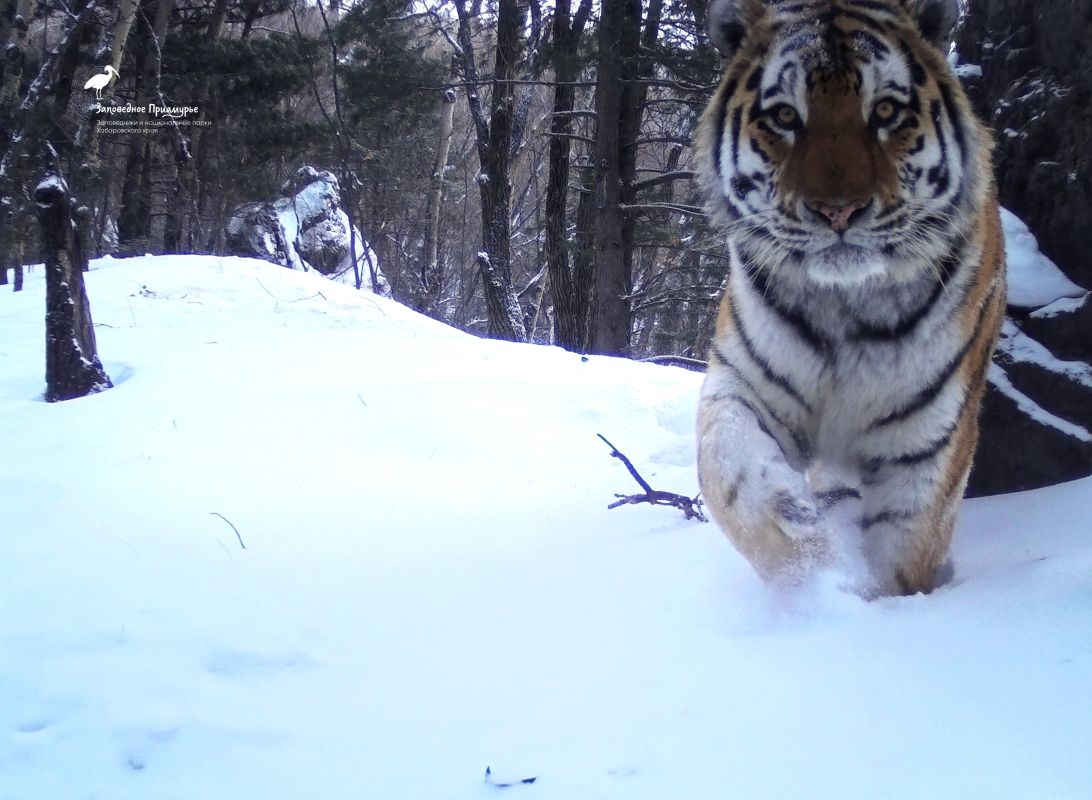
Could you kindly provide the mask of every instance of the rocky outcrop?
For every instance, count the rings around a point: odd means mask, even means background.
[[[997,138],[996,162],[1001,202],[1024,220],[1038,238],[1043,251],[1076,283],[1092,287],[1092,0],[969,0],[956,42],[960,62],[981,67],[960,71],[978,111],[992,126]]]
[[[1010,314],[991,373],[981,421],[982,435],[968,491],[971,496],[1033,488],[1092,474],[1092,301],[1040,262],[1033,239],[1069,280],[1083,287],[1092,285],[1092,0],[968,0],[956,39],[958,71],[979,114],[991,124],[996,138],[995,162],[1001,203],[1026,222],[1032,236],[1019,225],[1005,225],[1010,267]]]
[[[1070,323],[1085,305],[1092,307],[1088,297],[1078,301],[1062,300],[1018,322],[1011,317],[1006,321],[988,380],[988,388],[980,420],[981,436],[967,492],[971,497],[1038,488],[1092,474],[1092,367],[1084,360],[1063,358],[1027,334],[1028,329],[1049,331],[1048,340]],[[1045,312],[1060,325],[1046,325]]]
[[[226,247],[229,254],[259,258],[284,266],[290,266],[288,248],[278,215],[272,203],[260,202],[243,205],[235,210],[226,231]]]
[[[361,272],[364,287],[389,296],[389,287],[370,248],[340,206],[340,185],[332,173],[303,167],[281,187],[282,197],[272,201],[247,204],[235,210],[226,229],[226,247],[231,254],[261,258],[293,269],[313,270],[333,279],[355,284],[357,268]]]

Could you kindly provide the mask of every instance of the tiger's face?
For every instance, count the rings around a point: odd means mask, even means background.
[[[907,280],[943,258],[975,201],[980,136],[962,91],[940,51],[957,16],[956,0],[715,0],[710,9],[710,35],[729,59],[723,82],[702,123],[714,208],[742,259],[753,267],[825,284],[860,284],[870,279]]]

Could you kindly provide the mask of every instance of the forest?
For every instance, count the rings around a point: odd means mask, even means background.
[[[26,186],[53,162],[69,181],[89,259],[103,254],[236,253],[228,224],[240,206],[272,199],[301,166],[330,171],[336,176],[341,207],[366,240],[396,299],[458,328],[510,340],[556,343],[574,350],[634,356],[700,356],[725,268],[725,256],[708,232],[692,180],[692,132],[718,77],[719,59],[704,35],[704,0],[598,3],[373,0],[325,5],[296,0],[79,2],[70,9],[48,0],[5,0],[3,107],[5,264],[17,285],[21,263],[36,260],[39,237]],[[115,70],[100,111],[84,83],[107,66]],[[141,125],[119,126],[116,121],[132,108],[146,109]],[[156,106],[194,108],[182,120],[155,113]],[[358,285],[367,263],[354,264]]]

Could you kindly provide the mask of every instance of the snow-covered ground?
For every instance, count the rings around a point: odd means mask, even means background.
[[[694,494],[692,423],[700,377],[680,370],[470,338],[400,307],[311,275],[243,258],[163,257],[96,262],[88,281],[101,355],[117,387],[102,394],[53,406],[42,402],[44,288],[40,271],[31,271],[23,294],[0,293],[0,796],[3,800],[279,798],[558,798],[1089,798],[1092,786],[1092,480],[965,504],[954,552],[955,580],[932,595],[865,602],[822,584],[785,597],[766,590],[714,526],[688,522],[674,509],[633,506],[607,511],[614,494],[637,488],[595,434],[603,433],[632,458],[656,487]],[[538,778],[504,790],[483,781],[487,765],[494,783]]]

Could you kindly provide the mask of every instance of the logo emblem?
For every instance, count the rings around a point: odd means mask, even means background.
[[[93,76],[85,83],[84,88],[89,90],[93,89],[96,93],[96,99],[102,101],[102,91],[114,80],[120,77],[119,73],[110,65],[107,65],[103,73]]]

